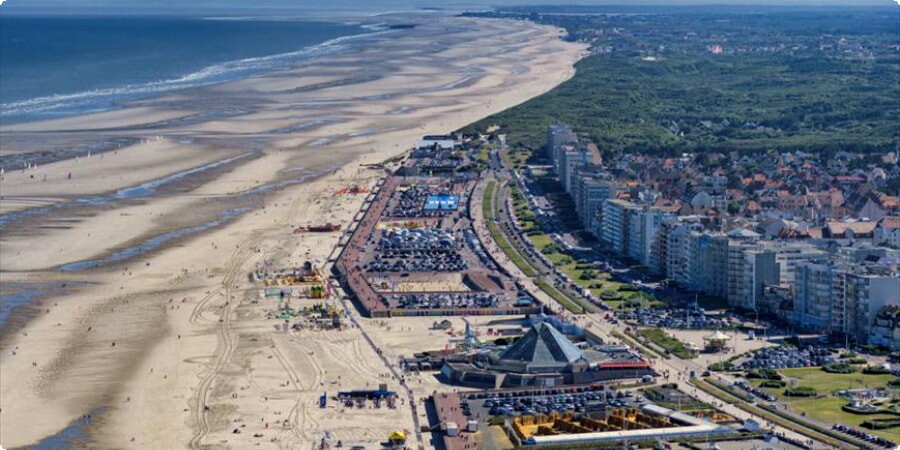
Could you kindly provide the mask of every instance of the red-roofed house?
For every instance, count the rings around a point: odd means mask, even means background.
[[[893,216],[889,216],[881,219],[878,223],[874,231],[874,241],[876,244],[889,245],[896,247],[900,247],[900,217]]]
[[[900,199],[885,194],[880,192],[872,192],[867,197],[865,203],[858,213],[859,217],[867,218],[873,221],[877,221],[887,216],[893,216],[900,215]]]
[[[876,222],[852,222],[828,221],[823,228],[823,238],[830,239],[868,239],[873,238]]]

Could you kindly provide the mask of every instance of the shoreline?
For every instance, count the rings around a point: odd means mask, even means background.
[[[364,45],[367,40],[399,29],[387,26],[381,27],[362,21],[352,24],[334,17],[305,18],[301,17],[286,21],[273,17],[270,21],[330,24],[356,28],[353,32],[287,51],[269,53],[219,61],[186,73],[173,74],[156,81],[130,82],[110,87],[96,87],[78,91],[43,95],[10,101],[0,105],[0,117],[4,118],[3,127],[8,129],[23,126],[26,130],[29,124],[83,116],[89,114],[112,112],[130,108],[137,102],[182,91],[230,83],[284,70],[289,70],[298,65],[326,57],[340,54],[347,50],[346,44]],[[186,20],[211,20],[205,17],[187,17]],[[12,16],[29,18],[46,16]]]
[[[229,118],[151,131],[165,136],[194,137],[178,148],[210,151],[195,143],[219,132],[233,151],[253,142],[263,148],[261,157],[240,164],[185,191],[147,199],[142,205],[115,206],[93,217],[60,217],[65,227],[41,229],[29,251],[57,255],[59,248],[82,261],[102,252],[104,245],[116,239],[141,239],[148,226],[164,226],[192,215],[213,198],[225,199],[280,180],[293,169],[337,160],[350,161],[314,180],[267,192],[265,204],[220,226],[122,263],[77,274],[78,279],[92,283],[65,297],[6,341],[0,364],[3,378],[22,380],[17,386],[0,385],[0,424],[15,433],[4,436],[4,446],[28,445],[60,431],[86,412],[102,408],[103,417],[86,430],[90,443],[101,446],[174,448],[228,441],[227,445],[304,446],[319,439],[324,428],[345,442],[377,442],[389,430],[412,427],[408,405],[385,417],[373,417],[360,410],[320,409],[314,405],[322,391],[382,382],[396,388],[396,381],[377,375],[388,371],[373,350],[367,349],[357,328],[328,332],[278,333],[264,317],[269,306],[245,277],[250,268],[271,260],[282,266],[296,266],[307,260],[324,264],[340,234],[293,233],[294,227],[327,222],[347,224],[359,210],[363,196],[335,196],[338,187],[374,185],[384,172],[366,167],[403,154],[420,135],[450,131],[549,90],[575,73],[572,65],[584,52],[580,45],[559,41],[559,31],[531,24],[444,17],[410,32],[408,38],[330,59],[326,77],[338,79],[362,65],[378,78],[284,95],[285,88],[321,83],[323,68],[311,65],[286,73],[243,80],[185,96],[175,95],[154,101],[157,108],[227,104],[228,96],[238,92],[254,112]],[[35,281],[59,275],[41,271],[41,258],[25,254],[16,263]],[[266,132],[329,117],[341,119],[313,130],[284,134]],[[368,320],[359,322],[381,343],[386,329]],[[434,379],[417,381],[416,396],[436,386]],[[317,109],[292,109],[296,103],[324,103]],[[93,180],[78,189],[90,190],[111,183]],[[5,282],[23,276],[12,272],[0,272]],[[85,240],[77,252],[69,243],[78,236]],[[240,434],[232,433],[233,423],[247,426]],[[97,128],[89,116],[81,129]],[[143,170],[138,164],[120,169],[124,172]],[[91,167],[78,177],[91,179]],[[474,41],[482,54],[471,55]],[[13,357],[7,349],[15,347],[20,351]]]

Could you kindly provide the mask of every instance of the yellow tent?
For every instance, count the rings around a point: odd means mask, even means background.
[[[406,436],[403,432],[399,431],[393,431],[388,437],[389,442],[399,444],[403,444],[406,440]]]

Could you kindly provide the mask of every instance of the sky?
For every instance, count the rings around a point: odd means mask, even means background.
[[[101,12],[156,11],[168,12],[187,11],[258,11],[287,10],[305,13],[353,12],[364,13],[386,12],[415,9],[423,7],[441,7],[452,10],[476,9],[496,6],[549,4],[566,5],[694,5],[714,4],[757,5],[801,5],[818,6],[844,5],[867,6],[889,5],[899,0],[186,0],[7,0],[0,8],[0,13],[36,11],[63,13],[89,10]]]

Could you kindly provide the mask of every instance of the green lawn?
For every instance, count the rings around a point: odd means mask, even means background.
[[[693,378],[692,382],[696,387],[721,400],[727,403],[733,404],[737,407],[775,423],[786,428],[828,444],[835,447],[844,445],[841,441],[818,432],[806,426],[801,425],[781,417],[765,409],[754,406],[747,402],[742,400],[731,391],[725,390],[703,379],[699,379]]]
[[[806,414],[806,416],[829,424],[838,423],[854,427],[896,442],[900,441],[900,428],[896,428],[883,430],[871,430],[861,427],[860,424],[867,419],[886,418],[894,418],[898,416],[887,414],[864,415],[849,413],[842,410],[841,406],[847,404],[847,399],[836,397],[828,397],[826,398],[809,398],[790,402],[790,408],[795,411]]]
[[[786,379],[797,378],[799,386],[808,386],[816,388],[820,393],[829,393],[833,391],[845,389],[883,386],[896,377],[890,374],[882,375],[868,375],[860,372],[849,374],[834,374],[826,372],[817,367],[803,368],[784,369],[779,371]]]
[[[489,160],[489,148],[486,144],[479,149],[479,150],[476,156],[476,161],[487,164]]]
[[[591,269],[578,268],[585,266],[560,250],[544,255],[566,275],[580,286],[588,289],[593,295],[603,299],[611,308],[620,309],[637,306],[639,302],[628,302],[629,299],[640,300],[638,292],[622,290],[627,284],[610,280],[611,274]],[[549,235],[542,233],[527,237],[540,252],[547,247],[555,244]],[[643,307],[655,307],[665,304],[649,294],[644,294]],[[591,270],[594,276],[589,279],[581,279],[586,270]],[[611,297],[603,294],[611,292],[615,294]]]
[[[543,248],[553,243],[552,238],[546,234],[542,233],[540,234],[527,237],[535,246],[539,250],[543,250]]]
[[[851,374],[834,374],[826,372],[817,367],[797,368],[779,370],[790,386],[790,379],[797,379],[797,386],[803,386],[814,387],[821,396],[817,398],[801,398],[784,396],[784,388],[760,388],[778,397],[779,401],[787,403],[792,410],[801,413],[813,419],[827,423],[838,423],[859,428],[860,423],[869,418],[884,418],[897,417],[886,414],[864,415],[853,414],[843,411],[840,407],[848,403],[848,399],[832,396],[831,393],[840,390],[884,386],[892,379],[897,378],[892,375],[869,375],[859,372]],[[896,428],[885,430],[865,430],[874,434],[896,441],[900,440],[900,429]],[[758,388],[764,380],[752,379],[751,383]]]

